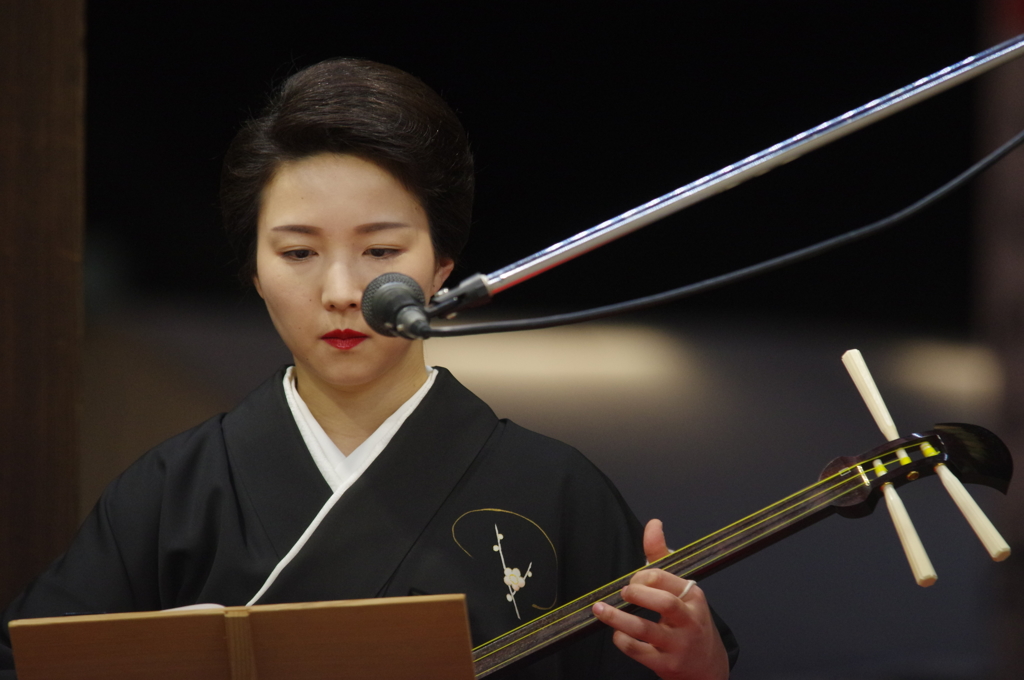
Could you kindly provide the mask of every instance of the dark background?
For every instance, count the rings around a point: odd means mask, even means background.
[[[270,87],[301,67],[334,55],[359,56],[394,64],[421,77],[450,100],[469,130],[479,169],[475,232],[456,277],[498,268],[979,51],[973,2],[739,3],[650,2],[592,5],[569,3],[373,3],[329,2],[183,3],[95,0],[88,13],[88,225],[91,304],[98,286],[158,295],[239,296],[235,267],[219,230],[216,199],[221,156],[242,119],[260,108]],[[965,168],[972,159],[973,89],[967,84],[502,295],[490,312],[510,315],[604,304],[670,288],[785,252],[884,216],[921,196]],[[749,314],[918,326],[964,336],[971,325],[970,193],[967,189],[892,231],[805,264],[675,305],[666,311],[672,316]]]

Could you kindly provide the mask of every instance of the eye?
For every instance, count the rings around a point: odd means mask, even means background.
[[[397,248],[383,247],[372,247],[365,250],[366,254],[375,259],[385,259],[396,256],[400,252]]]
[[[285,251],[281,256],[294,261],[304,261],[310,259],[315,254],[313,250],[309,249],[295,249],[293,250]]]

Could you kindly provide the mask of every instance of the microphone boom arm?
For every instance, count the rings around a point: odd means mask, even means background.
[[[465,279],[456,288],[440,290],[426,308],[427,317],[449,316],[462,309],[674,213],[751,179],[860,129],[975,77],[1024,54],[1024,33],[923,78],[735,163],[639,206],[487,275],[479,273]]]

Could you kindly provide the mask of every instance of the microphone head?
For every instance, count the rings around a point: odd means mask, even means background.
[[[422,290],[416,281],[407,275],[396,272],[390,272],[378,276],[367,285],[362,298],[362,311],[365,320],[374,331],[383,335],[406,337],[397,330],[399,312],[408,307],[414,307],[422,310],[425,305],[425,297]]]

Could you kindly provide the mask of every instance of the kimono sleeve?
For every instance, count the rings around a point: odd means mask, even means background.
[[[109,485],[78,531],[67,551],[52,563],[12,601],[4,613],[0,627],[0,670],[13,668],[8,622],[17,619],[164,609],[182,604],[172,601],[188,580],[174,564],[181,561],[168,546],[183,544],[161,526],[166,524],[169,506],[182,505],[183,490],[174,488],[199,483],[193,479],[202,475],[192,463],[209,450],[211,441],[219,441],[219,426],[215,419],[170,440],[144,455]]]
[[[134,470],[109,486],[80,528],[67,552],[59,557],[19,595],[12,602],[4,613],[0,630],[0,670],[13,668],[8,623],[15,619],[115,612],[158,607],[150,580],[145,573],[145,564],[155,564],[156,517],[159,513],[159,495],[147,492],[160,487],[151,470]],[[147,479],[138,480],[139,472]],[[146,489],[133,487],[141,483]]]

